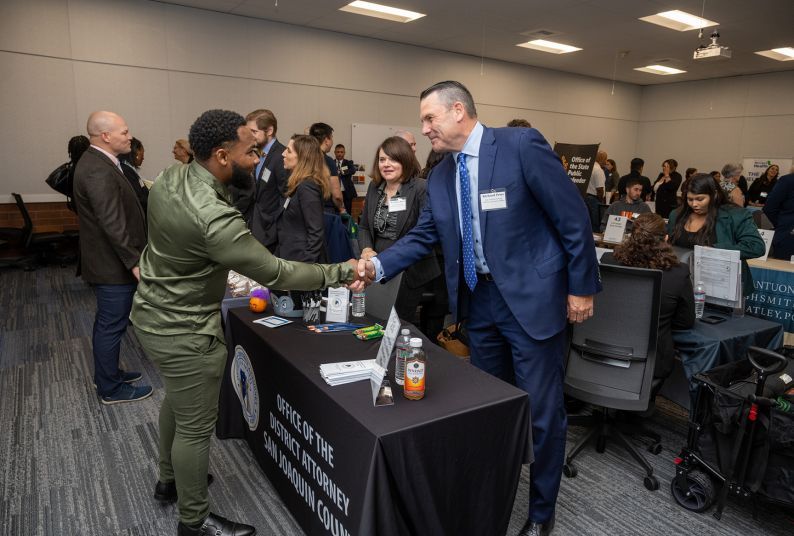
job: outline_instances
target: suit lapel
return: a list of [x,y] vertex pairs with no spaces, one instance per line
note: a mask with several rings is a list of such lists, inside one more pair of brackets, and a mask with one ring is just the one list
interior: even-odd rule
[[415,179],[412,179],[408,182],[407,182],[401,186],[401,197],[406,198],[406,210],[398,213],[396,225],[397,227],[397,236],[401,237],[405,226],[408,219],[409,213],[412,209],[416,193],[414,186],[415,184]]
[[453,226],[455,230],[458,243],[460,245],[460,228],[459,209],[457,201],[456,188],[456,170],[454,158],[449,152],[446,157],[438,165],[438,172],[433,175],[434,181],[436,178],[446,181],[445,184],[449,198],[449,204],[452,214]]
[[89,150],[93,152],[104,164],[112,168],[115,172],[116,181],[117,180],[121,181],[123,185],[122,188],[127,188],[136,200],[136,204],[141,217],[145,222],[145,215],[142,207],[138,199],[137,194],[134,190],[132,185],[119,167],[115,165],[109,157],[100,151],[99,151],[90,146]]
[[[478,177],[478,187],[480,191],[490,190],[492,186],[493,176],[493,169],[495,164],[497,148],[492,129],[486,128],[483,133],[479,154]],[[483,241],[485,239],[485,234],[488,217],[488,212],[484,212],[480,210],[480,230]],[[477,197],[479,200],[479,191]]]

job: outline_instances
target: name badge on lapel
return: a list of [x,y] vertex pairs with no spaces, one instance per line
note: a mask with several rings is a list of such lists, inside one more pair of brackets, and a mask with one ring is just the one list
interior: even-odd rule
[[286,210],[290,203],[291,199],[291,197],[287,197],[283,205],[283,210]]
[[480,207],[482,211],[486,211],[506,209],[507,207],[506,189],[502,188],[498,189],[494,189],[487,191],[480,192]]
[[266,183],[267,183],[271,175],[271,171],[267,168],[265,167],[261,175],[261,180]]
[[389,201],[389,213],[396,212],[401,212],[406,210],[407,206],[407,201],[405,197],[392,197]]

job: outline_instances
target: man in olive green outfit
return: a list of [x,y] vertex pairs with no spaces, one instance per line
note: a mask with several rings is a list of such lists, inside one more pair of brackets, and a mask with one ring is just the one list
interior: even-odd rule
[[233,269],[269,287],[278,289],[311,290],[353,282],[355,276],[353,262],[333,265],[314,265],[281,260],[275,257],[251,235],[241,215],[232,204],[227,185],[246,182],[258,161],[255,139],[242,116],[230,111],[210,110],[199,117],[190,129],[189,140],[195,156],[193,163],[174,165],[162,174],[151,190],[148,209],[149,241],[140,258],[140,281],[134,301],[131,317],[138,340],[162,374],[166,392],[160,411],[160,475],[154,496],[161,501],[178,500],[179,514],[178,535],[252,536],[256,531],[253,527],[233,522],[210,512],[208,498],[208,463],[210,439],[217,419],[219,391],[227,354],[220,318],[220,305],[225,292],[228,270]]

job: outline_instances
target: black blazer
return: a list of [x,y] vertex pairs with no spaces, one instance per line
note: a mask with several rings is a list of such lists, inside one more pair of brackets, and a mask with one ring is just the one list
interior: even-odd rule
[[[260,177],[252,177],[246,189],[229,186],[232,195],[234,204],[242,214],[252,233],[262,244],[274,250],[277,240],[277,232],[275,223],[281,212],[288,181],[288,172],[284,169],[283,154],[285,146],[276,140],[265,158],[264,164],[260,171]],[[265,169],[270,170],[270,176],[267,182],[260,179],[265,173]]]
[[[398,213],[397,219],[398,239],[402,237],[415,226],[426,201],[426,194],[427,180],[413,177],[400,186],[400,195],[406,198],[406,210]],[[370,182],[365,199],[365,205],[360,219],[358,241],[362,251],[366,248],[370,248],[381,254],[375,247],[376,239],[374,225],[375,214],[379,197],[378,186]],[[440,266],[434,252],[430,254],[409,268],[404,272],[403,281],[411,288],[417,288],[429,282],[442,274]]]
[[74,195],[79,221],[82,277],[87,282],[97,284],[127,284],[137,282],[130,271],[136,266],[147,241],[145,216],[136,192],[122,171],[104,154],[90,146],[77,163],[74,176]]
[[[348,168],[344,171],[336,170],[339,174],[340,182],[344,187],[343,196],[344,202],[347,210],[350,212],[349,204],[352,203],[352,199],[358,197],[355,185],[352,180],[352,176],[355,172],[355,165],[352,160],[342,159],[342,167]],[[337,162],[334,158],[335,164]]]
[[306,180],[298,185],[293,193],[283,204],[281,213],[277,221],[278,244],[276,255],[286,260],[316,263],[326,263],[327,255],[324,244],[324,220],[322,192],[319,186],[311,180]]
[[[673,370],[674,360],[674,348],[672,338],[672,330],[690,329],[695,323],[695,313],[693,289],[688,265],[680,263],[666,271],[662,269],[661,298],[657,346],[657,357],[654,372],[654,378],[667,378]],[[614,257],[613,253],[609,252],[602,256],[600,261],[602,264],[621,265]],[[626,305],[631,306],[630,296]]]
[[141,183],[140,177],[134,166],[126,162],[122,162],[121,165],[123,173],[130,183],[137,195],[145,216],[147,210],[149,191],[147,187]]
[[[671,211],[678,206],[677,195],[678,189],[682,181],[682,176],[676,171],[672,171],[670,175],[671,180],[665,184],[661,184],[655,194],[656,212],[664,218],[668,218]],[[660,173],[653,186],[662,179],[663,175]]]

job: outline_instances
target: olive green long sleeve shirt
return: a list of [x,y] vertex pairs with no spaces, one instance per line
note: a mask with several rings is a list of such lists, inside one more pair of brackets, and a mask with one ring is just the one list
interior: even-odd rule
[[354,271],[348,264],[322,265],[286,261],[275,257],[252,236],[238,210],[232,205],[229,191],[208,171],[195,161],[188,165],[177,164],[164,171],[152,187],[148,203],[148,244],[141,255],[139,263],[141,279],[134,298],[131,319],[136,328],[148,332],[165,335],[196,333],[212,335],[220,334],[220,304],[225,294],[228,271],[232,269],[270,288],[296,290],[310,290],[341,285],[353,279]]

